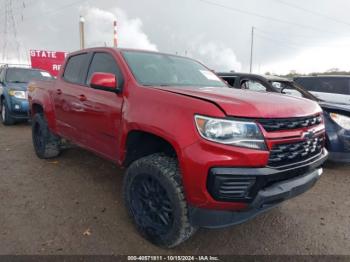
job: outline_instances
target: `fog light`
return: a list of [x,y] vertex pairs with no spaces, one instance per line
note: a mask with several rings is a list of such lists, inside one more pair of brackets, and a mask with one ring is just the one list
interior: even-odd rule
[[20,108],[20,105],[17,105],[16,103],[15,108],[17,110],[21,109]]

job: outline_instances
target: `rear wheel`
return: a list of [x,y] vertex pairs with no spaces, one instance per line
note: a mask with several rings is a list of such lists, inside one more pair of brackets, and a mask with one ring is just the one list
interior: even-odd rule
[[16,124],[15,123],[15,120],[11,117],[9,113],[8,106],[5,99],[4,98],[1,102],[1,120],[3,124],[7,126]]
[[171,248],[178,245],[186,240],[193,235],[196,230],[189,222],[187,204],[185,198],[181,181],[181,176],[176,159],[160,154],[148,156],[136,161],[129,167],[125,176],[124,185],[124,198],[126,206],[140,234],[154,244],[163,247]]
[[49,129],[46,121],[43,114],[36,114],[32,121],[32,138],[35,151],[38,157],[43,159],[47,159],[57,157],[60,153],[60,138],[52,133]]

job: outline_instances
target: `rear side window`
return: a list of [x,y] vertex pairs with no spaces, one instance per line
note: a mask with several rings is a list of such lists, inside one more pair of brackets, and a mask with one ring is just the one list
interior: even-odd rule
[[296,82],[302,86],[309,91],[328,93],[339,94],[349,95],[350,93],[350,78],[340,78],[334,77],[326,78],[328,77],[323,77],[321,78],[307,78],[303,79],[303,78],[296,79]]
[[4,73],[5,71],[2,67],[0,70],[0,82],[3,82],[4,80]]
[[87,63],[87,59],[88,55],[86,54],[82,54],[70,57],[65,68],[64,74],[63,78],[69,82],[79,84],[83,84],[82,75],[82,71],[83,67],[85,67]]
[[119,86],[121,85],[123,80],[121,72],[113,56],[107,53],[95,53],[91,64],[88,73],[86,84],[89,84],[91,80],[92,75],[97,72],[105,73],[109,73],[113,74],[117,76]]
[[321,78],[320,80],[321,84],[319,92],[331,93],[336,94],[341,94],[348,95],[350,94],[349,90],[350,86],[350,83],[349,78]]
[[296,78],[295,81],[297,83],[306,89],[306,90],[311,91],[319,92],[320,83],[317,78]]

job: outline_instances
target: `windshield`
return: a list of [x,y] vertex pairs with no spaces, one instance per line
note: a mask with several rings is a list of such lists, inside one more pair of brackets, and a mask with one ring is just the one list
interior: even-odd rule
[[199,63],[190,59],[176,56],[163,54],[138,51],[123,51],[123,55],[136,80],[141,84],[147,86],[196,86],[201,87],[205,86],[216,87],[227,87],[215,74]]
[[49,72],[43,71],[30,69],[20,68],[9,68],[6,73],[6,82],[13,83],[28,83],[33,79],[38,79],[43,80],[48,79],[52,79],[52,77]]

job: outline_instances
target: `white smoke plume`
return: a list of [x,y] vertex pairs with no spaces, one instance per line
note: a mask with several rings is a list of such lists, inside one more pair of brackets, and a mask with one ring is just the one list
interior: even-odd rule
[[222,44],[213,42],[205,42],[205,39],[200,41],[196,41],[192,43],[191,48],[189,52],[190,56],[201,61],[213,70],[218,71],[237,71],[235,72],[241,71],[242,65],[237,59],[235,52],[230,48]]
[[117,19],[118,25],[118,47],[133,48],[156,51],[158,50],[157,46],[151,42],[147,35],[144,33],[142,28],[143,24],[140,18],[129,18],[125,11],[117,8],[110,11],[106,11],[95,7],[86,7],[82,9],[82,13],[85,14],[86,38],[87,46],[91,47],[96,46],[113,46],[113,21]]

